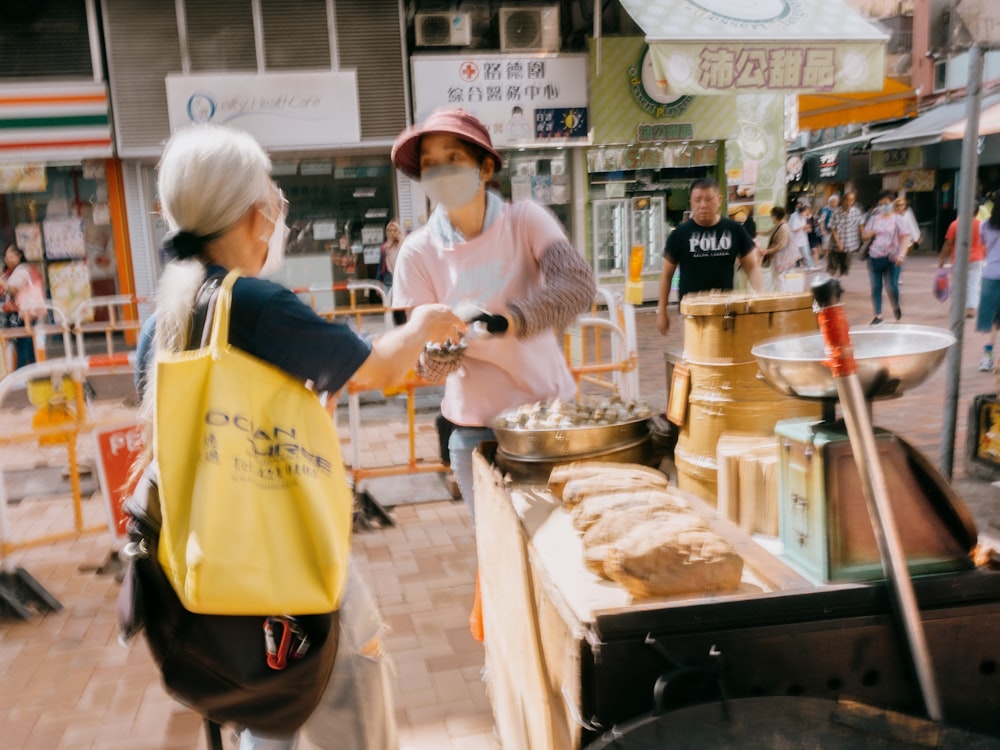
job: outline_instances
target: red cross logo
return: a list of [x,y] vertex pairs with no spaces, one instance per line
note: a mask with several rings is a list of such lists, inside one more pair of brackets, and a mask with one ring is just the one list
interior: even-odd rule
[[477,79],[479,74],[479,69],[477,64],[471,61],[466,61],[461,64],[459,70],[461,78],[466,82],[471,82]]

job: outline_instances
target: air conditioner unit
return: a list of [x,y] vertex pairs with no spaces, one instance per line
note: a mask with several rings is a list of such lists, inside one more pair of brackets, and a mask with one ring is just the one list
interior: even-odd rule
[[469,46],[472,40],[471,25],[471,17],[469,13],[449,12],[418,12],[415,17],[415,39],[416,45],[421,47],[436,46]]
[[546,5],[544,6],[517,6],[503,7],[499,9],[500,42],[501,50],[507,52],[558,52],[561,45],[559,5]]

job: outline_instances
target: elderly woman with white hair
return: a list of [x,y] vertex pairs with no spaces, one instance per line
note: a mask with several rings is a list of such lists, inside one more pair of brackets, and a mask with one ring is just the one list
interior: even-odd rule
[[[421,305],[414,310],[408,322],[371,341],[364,340],[342,323],[326,321],[284,287],[259,277],[279,269],[284,251],[286,202],[270,175],[271,162],[259,144],[247,133],[224,127],[200,125],[177,132],[167,144],[157,174],[162,213],[171,230],[163,246],[173,260],[166,266],[158,289],[156,311],[144,327],[138,352],[137,383],[142,399],[140,413],[150,435],[156,387],[154,362],[160,354],[199,347],[207,291],[230,269],[243,272],[232,288],[229,340],[232,345],[304,382],[309,381],[316,392],[337,392],[349,382],[376,390],[398,384],[417,360],[427,342],[439,342],[464,332],[466,325],[444,305]],[[391,694],[379,645],[382,624],[372,598],[360,578],[351,569],[340,608],[340,632],[337,656],[326,694],[302,730],[316,747],[380,750],[397,746]],[[295,747],[297,736],[265,737],[250,731],[241,732],[241,750],[288,749]],[[141,460],[147,471],[156,469],[149,453]]]

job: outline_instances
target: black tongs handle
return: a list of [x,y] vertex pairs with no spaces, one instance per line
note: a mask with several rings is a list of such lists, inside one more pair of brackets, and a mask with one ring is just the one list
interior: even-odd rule
[[498,314],[492,314],[484,312],[468,321],[469,323],[482,322],[487,332],[491,334],[498,334],[505,333],[509,327],[509,322],[505,316]]

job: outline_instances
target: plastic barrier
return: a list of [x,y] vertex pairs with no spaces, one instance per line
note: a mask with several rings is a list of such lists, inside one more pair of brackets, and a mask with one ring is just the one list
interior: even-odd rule
[[[377,314],[382,316],[386,328],[392,327],[392,312],[388,305],[388,293],[382,282],[359,280],[345,281],[329,285],[315,285],[295,288],[291,290],[311,306],[316,313],[331,320],[337,317],[354,317],[356,330],[361,331],[364,316]],[[335,306],[328,309],[320,307],[319,295],[325,296],[346,291],[349,295],[349,305],[345,308]],[[380,305],[358,304],[358,292],[375,292],[380,298]]]
[[[108,295],[84,300],[74,309],[72,317],[72,329],[76,339],[76,356],[86,356],[85,337],[92,334],[104,334],[107,355],[114,355],[114,334],[120,332],[138,332],[142,325],[138,311],[138,305],[145,304],[149,301],[145,298],[128,295]],[[107,320],[94,320],[94,311],[104,309],[107,314]]]
[[[593,334],[596,339],[600,341],[599,331],[606,331],[610,334],[612,354],[616,352],[622,353],[623,359],[617,360],[613,357],[605,362],[598,359],[591,361],[585,359],[577,364],[570,364],[570,370],[577,384],[577,395],[580,395],[582,382],[588,382],[616,392],[624,399],[633,400],[638,399],[638,389],[632,385],[632,379],[626,379],[619,376],[631,374],[636,369],[637,353],[628,351],[626,335],[622,329],[611,321],[602,318],[582,316],[576,319],[576,325],[581,331],[581,339],[585,342],[589,333]],[[599,376],[610,372],[619,379],[609,381]],[[599,355],[601,348],[599,344],[596,348]],[[581,348],[586,357],[586,346]]]
[[[605,288],[599,287],[591,314],[578,317],[573,330],[566,332],[564,340],[565,355],[571,371],[577,383],[577,392],[579,396],[582,384],[587,383],[616,393],[627,399],[639,399],[638,358],[634,306],[622,303],[620,294],[616,294]],[[599,317],[598,300],[605,302],[607,318]],[[611,375],[610,380],[606,378],[607,373]]]
[[[356,518],[363,525],[371,527],[371,521],[376,520],[383,525],[393,525],[392,518],[363,487],[364,479],[424,472],[442,472],[448,470],[448,466],[440,462],[419,462],[416,455],[415,391],[430,385],[411,374],[399,386],[385,391],[386,396],[406,393],[409,448],[407,463],[375,467],[364,467],[361,449],[362,435],[362,422],[360,396],[364,390],[348,385],[348,424],[350,439],[350,475],[353,486],[357,510]],[[291,290],[312,306],[317,313],[329,319],[352,318],[355,330],[359,333],[367,332],[376,333],[390,329],[394,326],[392,310],[388,305],[388,294],[384,285],[376,281],[354,280],[332,284],[297,288]],[[319,308],[319,299],[339,291],[349,293],[349,304],[345,307]],[[360,304],[358,295],[373,292],[380,298],[380,305]],[[365,319],[375,316],[380,318],[379,324],[366,330]]]
[[68,358],[72,356],[70,333],[71,327],[63,310],[49,303],[45,303],[44,308],[47,314],[43,320],[35,322],[25,320],[25,326],[10,328],[0,328],[0,358],[2,358],[2,373],[11,373],[15,367],[12,350],[8,344],[16,339],[31,337],[33,339],[36,361],[44,361],[46,357],[46,339],[51,334],[59,334],[63,337],[64,356]]
[[59,609],[61,605],[26,571],[12,566],[9,555],[16,550],[76,539],[83,534],[106,531],[107,525],[84,526],[79,468],[77,456],[77,441],[80,434],[94,429],[100,425],[90,420],[83,388],[87,373],[117,372],[132,369],[133,355],[122,353],[95,357],[61,358],[35,363],[16,370],[0,380],[0,408],[11,391],[17,388],[27,388],[33,399],[50,398],[65,405],[68,382],[72,384],[73,403],[60,411],[62,418],[49,425],[34,423],[30,432],[6,432],[0,436],[0,446],[26,442],[46,440],[66,446],[73,507],[73,529],[20,540],[12,539],[3,469],[0,464],[0,604],[0,608],[23,618],[30,616],[29,604],[44,610]]

